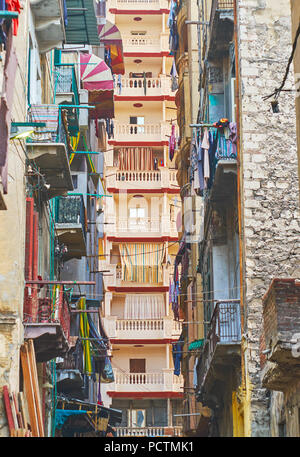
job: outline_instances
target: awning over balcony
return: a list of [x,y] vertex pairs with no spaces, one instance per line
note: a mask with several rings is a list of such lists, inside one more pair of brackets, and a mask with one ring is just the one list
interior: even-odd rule
[[58,396],[58,408],[55,415],[56,421],[56,428],[66,433],[66,436],[70,436],[74,433],[107,432],[107,425],[115,426],[121,423],[122,419],[122,411],[87,402],[72,398],[64,399],[66,398]]
[[200,340],[195,340],[192,342],[190,344],[188,348],[189,351],[197,350],[202,348],[203,347],[204,339],[198,339]]
[[98,30],[100,42],[105,45],[106,53],[106,60],[112,70],[114,74],[125,74],[124,64],[123,49],[122,39],[121,35],[117,26],[109,21],[105,21],[107,23],[98,25]]
[[67,12],[67,24],[65,28],[66,38],[66,44],[78,44],[99,46],[99,39],[98,35],[96,14],[93,0],[66,0]]
[[81,53],[80,58],[80,63],[81,79],[84,89],[88,90],[89,104],[90,105],[96,108],[89,110],[90,119],[110,118],[114,117],[114,102],[113,95],[114,93],[112,72],[106,63],[100,58],[93,54]]

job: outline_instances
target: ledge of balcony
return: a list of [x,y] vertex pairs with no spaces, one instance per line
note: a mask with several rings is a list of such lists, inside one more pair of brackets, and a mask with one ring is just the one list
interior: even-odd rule
[[72,392],[79,389],[83,386],[83,378],[82,374],[79,369],[57,369],[57,380],[58,390],[68,392]]
[[55,200],[55,215],[56,229],[60,242],[64,244],[67,248],[67,251],[64,255],[64,259],[68,260],[72,258],[80,258],[86,255],[86,229],[85,208],[83,196],[81,195],[70,195],[66,197],[57,197]]
[[273,390],[285,392],[300,376],[300,360],[294,359],[294,363],[292,368],[290,364],[279,364],[268,361],[262,370],[261,374],[262,386],[270,390]]
[[198,371],[198,387],[201,401],[205,405],[210,407],[209,398],[214,386],[218,382],[225,383],[228,381],[229,371],[233,368],[240,366],[241,348],[241,336],[239,302],[238,300],[226,300],[217,302],[210,324],[210,329],[207,336],[201,356]]
[[236,181],[234,178],[237,174],[237,160],[234,158],[227,159],[222,159],[218,160],[215,172],[215,174],[212,186],[210,190],[210,200],[225,200],[232,197],[235,192]]
[[26,143],[27,153],[29,161],[32,161],[40,169],[40,173],[44,175],[46,181],[50,186],[47,192],[49,199],[59,195],[66,195],[68,191],[73,191],[73,185],[69,163],[65,144],[63,143],[37,142],[39,143]]
[[24,339],[33,339],[37,362],[45,362],[57,357],[63,357],[69,349],[68,341],[59,322],[51,322],[43,323],[40,322],[36,323],[24,323]]
[[163,437],[182,436],[182,427],[178,426],[161,427],[157,427],[153,426],[154,427],[116,427],[116,433],[118,437],[130,437],[134,436],[153,437]]
[[210,36],[208,48],[208,58],[210,59],[216,57],[229,49],[229,44],[232,40],[234,26],[233,7],[233,0],[213,0],[212,3],[210,20],[209,29]]

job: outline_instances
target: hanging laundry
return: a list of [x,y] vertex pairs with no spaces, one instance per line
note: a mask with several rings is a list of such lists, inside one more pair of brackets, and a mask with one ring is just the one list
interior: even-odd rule
[[121,95],[122,89],[122,85],[121,74],[118,74],[118,80],[117,84],[119,95]]
[[[18,12],[20,15],[21,11],[21,6],[19,0],[6,0],[7,11]],[[18,31],[19,23],[19,22],[18,18],[12,20],[13,26],[13,35],[16,36]]]
[[232,157],[235,158],[237,157],[237,126],[235,122],[230,122],[229,127],[230,132],[229,137],[229,141],[230,141],[232,145],[231,154]]
[[171,76],[171,91],[173,92],[177,90],[179,86],[178,85],[178,75],[176,69],[175,60],[173,60],[173,62],[170,74]]
[[173,156],[174,158],[175,148],[176,141],[175,130],[175,124],[172,123],[171,130],[171,134],[169,140],[169,157],[172,162]]
[[218,138],[218,131],[215,132],[209,131],[209,145],[210,143],[208,154],[209,154],[210,170],[210,177],[208,183],[208,188],[210,189],[212,185],[214,177],[217,162],[216,153]]
[[174,367],[174,375],[179,376],[180,376],[181,372],[181,366],[182,356],[183,346],[184,342],[183,335],[181,335],[177,343],[173,344],[172,348],[172,352]]
[[146,97],[147,89],[147,85],[146,74],[147,73],[143,72],[143,80],[144,94]]
[[208,186],[208,181],[210,177],[210,173],[209,156],[208,152],[210,144],[209,143],[208,130],[209,129],[205,128],[201,146],[203,150],[203,173],[205,185],[205,188],[209,187]]
[[175,19],[177,12],[177,1],[175,0],[171,0],[170,9],[167,24],[169,29],[172,25]]

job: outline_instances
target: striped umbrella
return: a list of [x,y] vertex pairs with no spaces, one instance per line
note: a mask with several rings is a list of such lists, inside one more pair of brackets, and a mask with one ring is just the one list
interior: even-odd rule
[[110,69],[103,59],[100,58],[93,54],[81,53],[80,56],[80,64],[81,79],[83,86],[83,88],[90,91],[95,90],[101,90],[99,91],[108,90],[113,90],[113,80],[112,73]]

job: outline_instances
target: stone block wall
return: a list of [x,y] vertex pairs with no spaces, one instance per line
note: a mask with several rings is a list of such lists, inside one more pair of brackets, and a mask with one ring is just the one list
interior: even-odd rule
[[[273,114],[271,107],[270,100],[264,101],[263,97],[273,92],[282,82],[291,51],[291,20],[289,0],[237,0],[240,83],[240,171],[242,214],[243,266],[244,274],[243,292],[245,313],[244,317],[245,355],[247,383],[250,391],[249,406],[249,422],[246,429],[246,434],[252,436],[270,436],[269,393],[261,387],[260,372],[260,337],[262,330],[263,297],[274,277],[299,277],[299,207],[295,101],[293,92],[283,92],[279,99],[279,114]],[[293,89],[294,76],[292,69],[284,89]]]
[[300,280],[298,281],[294,279],[274,279],[267,294],[264,298],[264,309],[263,313],[264,321],[264,330],[266,342],[266,347],[274,346],[276,343],[283,344],[285,348],[291,348],[294,340],[293,336],[297,333],[300,333]]

